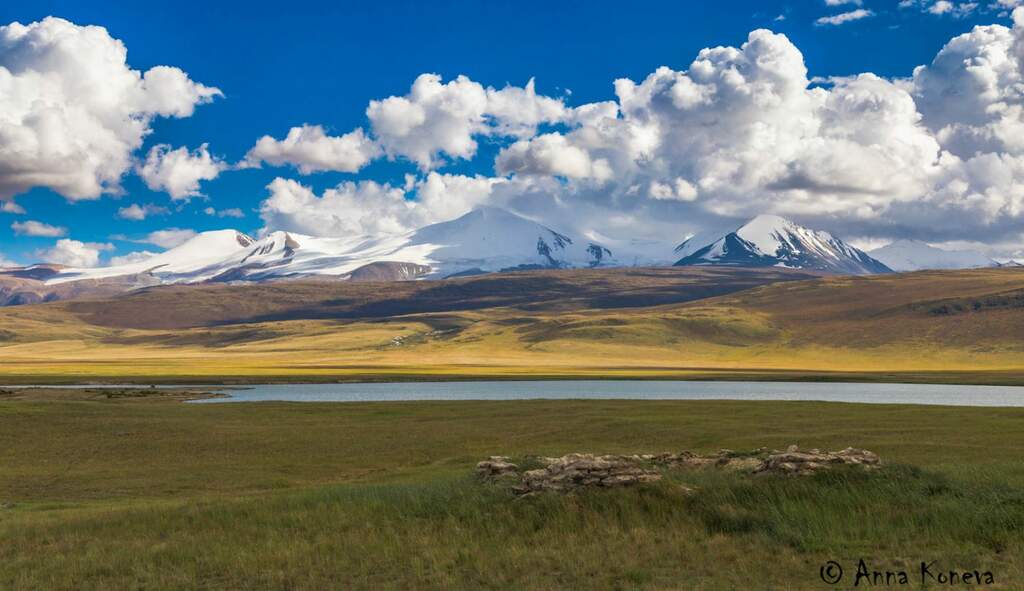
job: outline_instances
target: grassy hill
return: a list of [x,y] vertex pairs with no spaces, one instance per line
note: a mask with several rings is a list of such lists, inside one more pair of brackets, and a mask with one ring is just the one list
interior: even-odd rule
[[152,288],[121,297],[0,309],[0,380],[26,381],[113,377],[121,379],[320,379],[419,376],[611,376],[634,377],[686,376],[879,377],[887,379],[1024,382],[1024,270],[993,269],[853,277],[823,277],[781,269],[661,268],[522,272],[435,282],[383,283],[292,282],[257,285],[207,285]]

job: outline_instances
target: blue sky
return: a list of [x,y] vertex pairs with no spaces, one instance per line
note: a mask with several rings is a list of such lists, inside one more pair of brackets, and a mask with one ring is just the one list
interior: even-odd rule
[[[128,48],[128,67],[143,72],[158,64],[179,67],[192,80],[221,90],[223,94],[183,118],[154,117],[141,148],[131,154],[140,161],[157,144],[194,149],[207,142],[211,154],[227,163],[237,163],[263,134],[282,139],[293,126],[319,124],[332,136],[367,127],[366,105],[373,99],[405,95],[418,75],[436,72],[445,82],[461,74],[487,87],[521,86],[534,77],[538,93],[563,100],[568,107],[615,99],[614,80],[627,77],[639,83],[660,65],[684,71],[703,47],[740,46],[753,29],[766,28],[784,34],[801,51],[810,76],[846,76],[869,71],[884,78],[907,78],[916,66],[930,63],[947,41],[979,24],[1011,24],[1010,18],[984,0],[968,14],[931,14],[927,4],[900,8],[895,0],[852,2],[829,7],[824,0],[696,2],[652,2],[631,10],[620,2],[290,2],[284,11],[280,3],[240,2],[47,2],[30,0],[0,6],[0,23],[31,23],[53,14],[77,25],[99,25]],[[288,165],[226,171],[199,185],[202,196],[173,201],[165,191],[152,190],[130,169],[121,179],[122,194],[70,201],[47,186],[32,188],[13,197],[25,213],[0,213],[0,259],[24,263],[34,261],[60,237],[15,232],[11,224],[33,220],[63,229],[62,237],[115,247],[101,252],[103,259],[137,250],[160,250],[142,242],[149,233],[170,228],[199,231],[230,227],[257,234],[267,223],[257,211],[274,178],[295,179],[318,194],[347,180],[364,179],[401,186],[407,173],[421,178],[427,172],[407,159],[379,158],[355,173],[328,171],[304,176]],[[453,159],[438,172],[467,175],[495,175],[494,157],[514,138],[484,137],[474,159]],[[131,204],[152,204],[170,211],[138,220],[119,219],[117,211]],[[817,19],[860,9],[872,14],[837,26],[816,23]],[[978,240],[978,236],[934,235],[911,228],[910,234],[939,241]],[[207,208],[242,211],[243,217],[220,217],[202,212]],[[859,233],[884,238],[883,234],[850,226]]]

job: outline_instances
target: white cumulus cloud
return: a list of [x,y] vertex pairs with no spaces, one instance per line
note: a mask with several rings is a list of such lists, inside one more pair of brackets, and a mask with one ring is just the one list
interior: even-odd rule
[[157,145],[150,149],[145,161],[138,169],[138,173],[150,190],[167,192],[175,200],[184,200],[201,195],[199,188],[200,181],[216,179],[227,166],[223,161],[212,156],[208,150],[208,144],[203,143],[199,148],[191,152],[185,147],[173,149],[167,144]]
[[593,159],[588,151],[571,143],[566,137],[559,133],[550,133],[535,137],[529,140],[521,140],[502,151],[497,160],[496,167],[499,174],[512,174],[510,173],[548,175],[579,179],[606,180],[612,176],[612,171],[607,160],[602,158]]
[[406,187],[400,187],[368,181],[342,183],[317,195],[309,188],[293,180],[277,178],[267,187],[271,195],[261,203],[261,216],[269,230],[283,230],[304,234],[338,237],[400,233],[428,224],[454,218],[487,201],[494,185],[505,182],[499,179],[442,174],[431,172],[423,179],[407,188],[416,194],[417,199],[411,199]]
[[178,246],[196,236],[196,232],[190,229],[168,228],[169,229],[158,230],[150,233],[144,238],[138,242],[155,245],[163,248],[168,249]]
[[361,128],[340,136],[328,136],[320,125],[304,125],[291,129],[282,141],[264,135],[247,154],[245,163],[252,166],[264,162],[275,166],[294,165],[303,175],[322,171],[357,172],[382,153],[380,147],[366,135]]
[[569,113],[561,100],[538,95],[532,79],[525,87],[486,88],[462,75],[446,83],[437,74],[422,74],[415,80],[408,94],[371,101],[367,111],[375,138],[390,158],[405,157],[426,171],[442,165],[447,158],[471,159],[477,151],[476,136],[530,137],[539,124],[562,121]]
[[50,17],[27,25],[15,22],[0,28],[0,202],[34,187],[48,187],[70,200],[93,199],[104,193],[120,192],[120,179],[132,166],[132,153],[140,147],[154,117],[189,117],[196,106],[221,95],[220,90],[194,82],[181,69],[160,65],[142,73],[127,66],[127,48],[102,27],[77,25],[61,18]]
[[137,221],[145,220],[148,217],[156,215],[166,215],[170,213],[166,207],[158,206],[154,204],[131,204],[128,206],[118,209],[117,216],[122,219]]
[[55,226],[41,222],[32,220],[21,222],[15,222],[10,225],[15,234],[38,237],[58,237],[65,236],[67,232],[66,228]]
[[43,262],[78,268],[85,268],[99,266],[101,252],[114,249],[113,245],[106,243],[87,243],[71,239],[65,238],[57,241],[53,247],[36,253]]
[[[945,0],[902,0],[897,4],[901,8],[916,8],[925,13],[940,16],[951,16],[955,18],[963,18],[969,16],[977,11],[981,5],[977,2]],[[993,9],[1003,9],[1012,8],[1012,4],[1019,0],[997,0],[989,5]]]

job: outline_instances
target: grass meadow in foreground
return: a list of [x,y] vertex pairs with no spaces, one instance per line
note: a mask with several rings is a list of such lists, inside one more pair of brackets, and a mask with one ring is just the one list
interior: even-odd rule
[[[1024,466],[1018,458],[1024,435],[1024,410],[799,403],[696,401],[542,401],[437,403],[188,405],[168,401],[0,403],[0,502],[14,504],[0,512],[0,589],[240,589],[392,589],[798,589],[851,588],[859,558],[876,570],[906,570],[916,584],[920,561],[937,561],[932,570],[991,570],[997,589],[1024,586]],[[488,454],[551,455],[575,451],[630,452],[784,447],[792,442],[805,447],[863,447],[880,453],[888,465],[873,474],[846,471],[795,479],[684,471],[669,473],[665,482],[641,488],[514,500],[503,488],[480,483],[471,475],[474,462]],[[822,582],[819,569],[829,559],[844,565],[846,578],[834,588]],[[678,484],[697,488],[687,495]]]

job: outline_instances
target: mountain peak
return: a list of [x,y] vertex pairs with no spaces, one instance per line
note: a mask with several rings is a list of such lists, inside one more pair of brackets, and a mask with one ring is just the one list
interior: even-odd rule
[[774,214],[760,214],[751,219],[743,225],[740,229],[775,229],[792,227],[798,225],[788,219]]
[[835,239],[826,232],[812,230],[780,216],[767,214],[757,216],[741,227],[734,233],[745,241],[754,245],[763,255],[774,256],[781,250],[790,250],[799,249],[797,243],[803,242],[815,250],[828,251],[831,247],[827,244]]
[[849,274],[862,274],[892,272],[888,267],[859,250],[825,232],[808,229],[778,215],[763,214],[755,217],[735,231],[725,235],[678,261],[676,265],[772,266]]
[[534,223],[527,218],[507,209],[495,206],[482,205],[474,208],[462,216],[461,216],[454,221],[466,219],[479,220],[493,222],[498,222],[504,220],[518,220]]
[[606,265],[610,262],[612,255],[607,248],[581,239],[577,240],[509,210],[491,206],[482,206],[474,209],[456,219],[427,226],[412,233],[409,244],[430,249],[430,262],[444,274],[473,269],[494,270]]
[[256,241],[247,235],[234,229],[225,229],[201,232],[195,235],[179,245],[169,249],[157,256],[174,258],[179,260],[194,259],[204,259],[212,257],[225,255],[248,247]]

